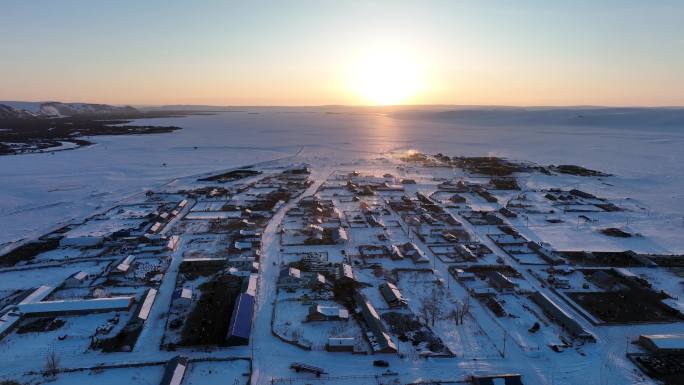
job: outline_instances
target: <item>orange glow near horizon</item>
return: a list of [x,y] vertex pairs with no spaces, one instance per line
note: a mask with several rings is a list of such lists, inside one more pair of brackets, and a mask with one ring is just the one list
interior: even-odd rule
[[[335,2],[274,1],[267,8],[257,2],[145,2],[126,0],[111,2],[52,2],[5,0],[0,15],[0,29],[6,37],[0,69],[0,101],[49,101],[129,104],[137,106],[175,104],[226,106],[417,105],[602,106],[684,106],[684,38],[681,27],[684,10],[683,1],[624,2],[456,1],[398,1],[384,0]],[[125,29],[116,21],[127,20]]]

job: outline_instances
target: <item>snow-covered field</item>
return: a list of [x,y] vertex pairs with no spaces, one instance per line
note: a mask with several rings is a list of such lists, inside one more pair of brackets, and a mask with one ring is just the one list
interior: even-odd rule
[[[374,157],[383,152],[415,149],[430,153],[441,152],[451,155],[494,155],[549,164],[577,164],[615,174],[610,182],[611,192],[643,202],[651,212],[650,222],[657,221],[664,226],[683,228],[684,205],[680,204],[684,196],[684,132],[674,127],[650,126],[646,119],[638,130],[636,122],[627,128],[592,126],[557,127],[543,124],[507,123],[505,116],[478,126],[472,119],[465,124],[439,118],[399,119],[365,108],[254,108],[214,115],[198,115],[181,118],[147,119],[139,123],[182,126],[184,130],[167,134],[94,138],[96,145],[71,151],[0,157],[0,228],[0,244],[37,235],[65,220],[86,215],[125,197],[165,183],[177,177],[297,155],[301,160],[318,164]],[[674,251],[684,249],[681,241],[670,232],[650,234],[666,249]]]
[[92,384],[107,385],[116,385],[124,383],[134,385],[145,385],[156,384],[163,375],[163,365],[157,365],[155,366],[149,366],[100,370],[92,370],[78,371],[61,376],[56,379],[47,379],[40,375],[30,376],[26,376],[20,381],[30,381],[29,384],[42,384],[47,383],[57,385]]

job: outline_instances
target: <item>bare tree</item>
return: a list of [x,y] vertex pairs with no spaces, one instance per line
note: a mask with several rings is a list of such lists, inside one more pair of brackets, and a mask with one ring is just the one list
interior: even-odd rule
[[302,338],[303,334],[303,331],[299,328],[295,328],[294,330],[293,328],[291,335],[293,339],[293,340],[298,341]]
[[59,358],[56,353],[53,351],[48,354],[46,361],[45,374],[47,376],[54,377],[59,371]]
[[463,318],[470,313],[470,302],[471,298],[469,294],[468,295],[467,293],[462,302],[463,302],[463,309],[461,317],[461,323],[463,322]]
[[430,305],[425,299],[421,304],[419,308],[419,312],[422,317],[425,321],[427,323],[431,322],[430,321],[430,316],[431,312]]
[[436,320],[440,319],[443,315],[443,310],[440,304],[440,298],[443,294],[444,289],[440,286],[436,286],[432,288],[429,296],[423,299],[420,310],[427,323],[431,326],[435,325]]
[[454,320],[457,325],[463,324],[464,319],[467,314],[469,314],[470,306],[470,296],[466,295],[460,302],[461,303],[455,305],[455,309],[450,313],[450,317]]
[[431,297],[429,302],[430,302],[432,312],[431,317],[432,317],[431,322],[431,326],[434,326],[436,320],[441,317],[442,308],[439,305],[439,293],[441,290],[441,286],[436,286],[431,292]]

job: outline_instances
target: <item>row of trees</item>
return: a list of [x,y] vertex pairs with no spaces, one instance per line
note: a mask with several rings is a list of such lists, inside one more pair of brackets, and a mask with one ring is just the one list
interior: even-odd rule
[[470,309],[470,296],[466,295],[462,300],[452,300],[450,306],[444,306],[443,299],[447,295],[443,286],[439,285],[435,285],[432,289],[429,295],[424,298],[419,309],[420,314],[430,326],[434,326],[436,321],[442,319],[451,319],[458,325],[463,324],[464,320]]

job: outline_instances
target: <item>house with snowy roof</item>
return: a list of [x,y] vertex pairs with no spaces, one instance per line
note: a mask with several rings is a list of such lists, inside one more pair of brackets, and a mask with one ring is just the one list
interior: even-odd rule
[[307,321],[334,321],[347,320],[349,317],[349,313],[346,309],[336,306],[324,306],[316,304],[309,307],[309,312],[307,316]]

